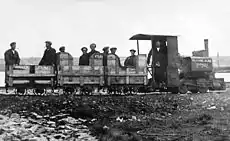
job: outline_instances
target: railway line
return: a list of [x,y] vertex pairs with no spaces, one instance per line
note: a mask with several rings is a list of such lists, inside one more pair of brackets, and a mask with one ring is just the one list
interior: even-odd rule
[[[69,93],[64,93],[63,90],[59,89],[51,90],[53,89],[48,89],[44,92],[46,93],[39,94],[35,94],[33,89],[29,89],[24,93],[16,93],[16,90],[14,89],[10,89],[7,93],[4,87],[0,87],[0,96],[3,95],[9,95],[26,96],[59,96],[63,95],[68,96],[131,96],[152,95],[159,95],[170,94],[174,94],[175,96],[175,93],[167,92],[161,92],[157,91],[153,92],[139,93],[127,93],[111,94],[107,91],[101,91],[97,92],[87,93],[84,94],[79,92]],[[229,91],[230,88],[229,87],[225,89],[227,90],[214,90],[206,92],[207,93],[224,93],[228,91]],[[192,94],[198,94],[196,93],[188,92],[187,94],[191,95]],[[200,94],[205,94],[203,93],[197,93]]]

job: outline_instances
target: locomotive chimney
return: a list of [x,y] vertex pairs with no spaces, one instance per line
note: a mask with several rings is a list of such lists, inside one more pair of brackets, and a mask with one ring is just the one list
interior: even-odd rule
[[204,39],[205,50],[206,52],[206,56],[209,57],[209,52],[208,43],[208,39]]

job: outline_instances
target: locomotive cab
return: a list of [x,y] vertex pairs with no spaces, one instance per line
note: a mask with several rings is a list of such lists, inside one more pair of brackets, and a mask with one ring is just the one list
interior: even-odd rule
[[[178,91],[179,81],[179,72],[178,74],[179,60],[178,51],[177,36],[163,35],[152,35],[142,34],[138,34],[131,37],[130,40],[136,40],[137,42],[137,50],[139,55],[139,40],[147,40],[151,41],[151,49],[149,52],[147,62],[149,65],[147,68],[150,75],[149,81],[149,85],[152,89],[153,90],[159,89],[160,90],[169,91],[175,93],[179,92]],[[151,59],[151,64],[150,61],[150,57]]]

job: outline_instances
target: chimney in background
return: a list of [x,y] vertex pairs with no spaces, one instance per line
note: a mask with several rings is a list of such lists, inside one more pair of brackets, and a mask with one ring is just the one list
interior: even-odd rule
[[209,50],[208,43],[208,39],[204,39],[205,50],[206,52],[206,56],[209,57]]

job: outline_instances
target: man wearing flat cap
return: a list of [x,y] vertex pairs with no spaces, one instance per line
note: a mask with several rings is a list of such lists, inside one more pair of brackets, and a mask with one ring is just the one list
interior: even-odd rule
[[99,51],[94,50],[96,49],[96,45],[97,44],[93,43],[89,45],[91,46],[90,47],[91,50],[88,54],[90,58],[94,53],[99,53]]
[[89,64],[89,54],[87,53],[88,49],[86,47],[82,47],[81,49],[83,54],[80,56],[79,61],[79,65],[88,66]]
[[5,78],[6,88],[7,86],[8,77],[6,72],[9,70],[9,66],[14,65],[19,65],[20,61],[20,58],[18,52],[15,50],[16,46],[16,42],[12,42],[11,44],[10,42],[10,46],[11,48],[7,50],[4,54],[5,64]]
[[114,47],[110,48],[110,50],[111,54],[116,55],[117,48],[115,47]]
[[65,46],[61,46],[59,49],[59,51],[63,53],[64,51],[65,53]]
[[16,46],[16,42],[11,42],[13,43],[10,43],[11,48],[7,50],[4,54],[5,61],[5,65],[15,65],[15,64],[19,65],[20,61],[20,58],[18,52],[15,50]]
[[[73,63],[73,58],[71,54],[65,51],[65,46],[61,46],[59,49],[59,51],[56,55],[57,60],[56,64],[59,65],[72,65]],[[68,59],[68,64],[66,64],[66,60]]]
[[42,58],[40,62],[39,61],[39,65],[56,65],[56,51],[55,49],[51,47],[52,43],[51,41],[47,41],[45,42],[46,46],[46,50],[45,50]]
[[127,57],[124,63],[124,66],[129,67],[135,67],[136,65],[136,55],[135,54],[136,50],[132,49],[130,50],[131,56]]
[[110,50],[111,54],[115,55],[119,63],[119,66],[122,67],[123,67],[121,64],[120,58],[119,57],[116,53],[117,49],[116,47],[114,47],[110,48]]

